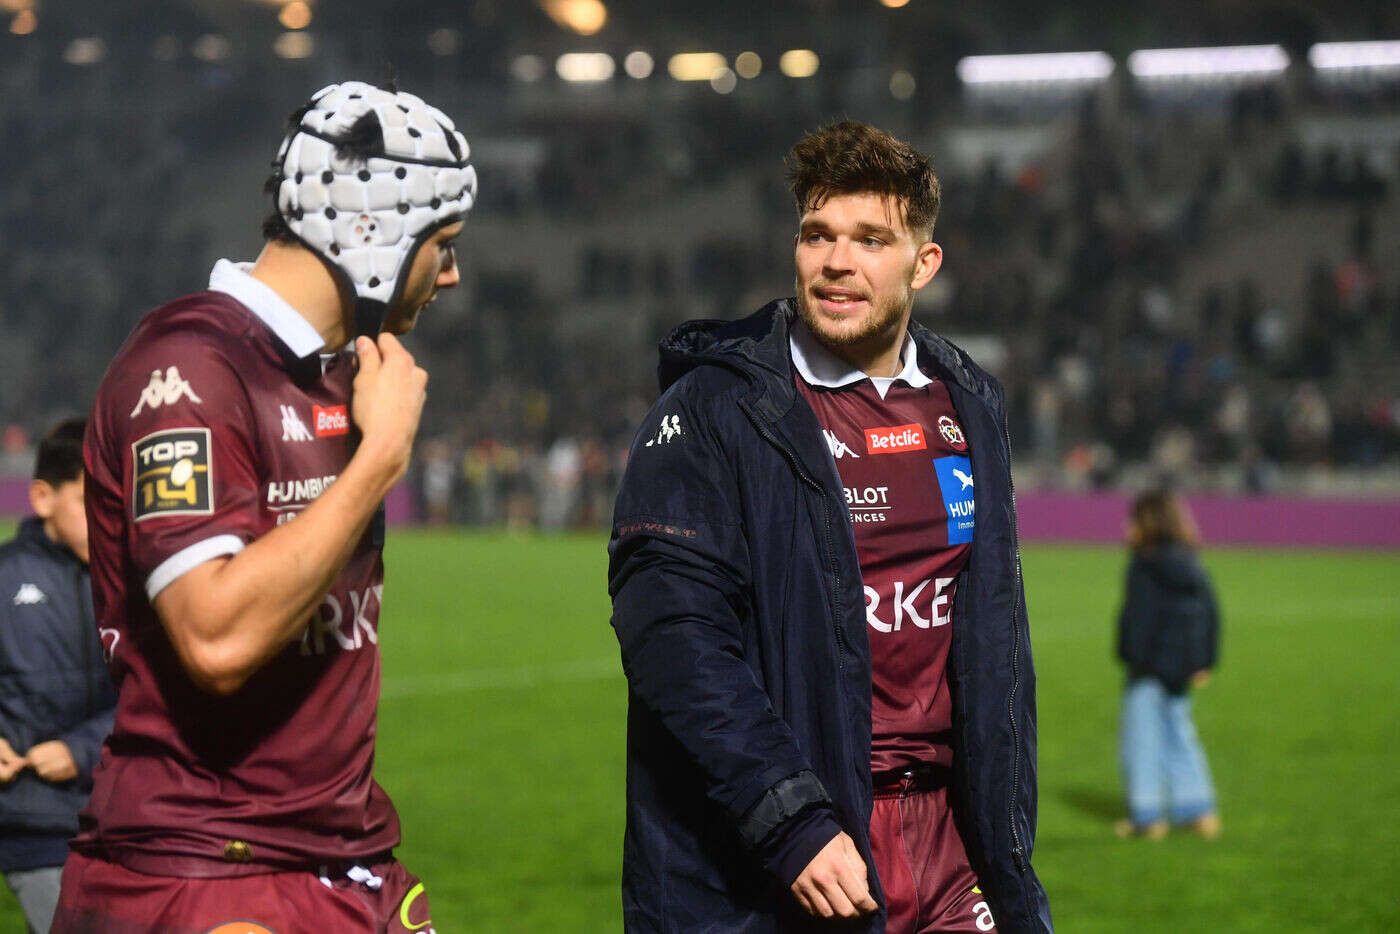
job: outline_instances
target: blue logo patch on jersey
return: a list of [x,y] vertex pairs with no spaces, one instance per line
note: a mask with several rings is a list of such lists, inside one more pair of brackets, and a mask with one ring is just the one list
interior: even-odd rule
[[974,538],[975,516],[975,492],[970,459],[962,456],[950,456],[933,459],[940,488],[948,515],[947,525],[949,545],[971,543]]

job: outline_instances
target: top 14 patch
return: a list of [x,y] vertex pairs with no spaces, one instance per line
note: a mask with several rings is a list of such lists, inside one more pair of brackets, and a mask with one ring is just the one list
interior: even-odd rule
[[133,520],[138,521],[157,516],[208,515],[213,513],[210,453],[210,431],[206,428],[179,428],[157,431],[142,438],[132,444],[134,463],[132,500]]

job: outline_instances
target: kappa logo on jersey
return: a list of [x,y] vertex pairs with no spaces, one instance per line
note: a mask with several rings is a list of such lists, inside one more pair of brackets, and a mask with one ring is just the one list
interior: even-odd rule
[[822,430],[828,444],[833,459],[840,459],[843,457],[848,456],[852,458],[859,459],[859,455],[854,452],[851,448],[837,437],[833,431],[825,429]]
[[647,441],[646,447],[667,443],[684,436],[679,420],[679,415],[662,416],[657,436],[653,439]]
[[317,405],[313,408],[314,429],[316,437],[322,437],[344,435],[349,433],[349,420],[347,406],[343,405],[325,407]]
[[923,450],[927,447],[923,427],[916,423],[906,425],[865,429],[868,454],[884,454]]
[[47,595],[36,585],[32,583],[22,583],[14,596],[12,602],[15,606],[43,604],[48,601]]
[[864,586],[867,621],[871,628],[883,633],[899,632],[906,621],[921,629],[935,628],[948,624],[950,620],[952,578],[938,578],[932,581],[925,579],[908,589],[903,581],[894,581],[892,599],[887,601],[888,608],[884,613],[885,619],[881,619],[880,610],[884,596],[872,586]]
[[207,515],[213,513],[209,428],[197,429],[170,429],[154,432],[132,444],[134,462],[132,504],[134,522],[157,516],[188,515]]
[[300,419],[292,405],[280,405],[282,425],[282,442],[297,441],[309,441],[315,438]]
[[961,427],[954,419],[947,415],[941,415],[938,420],[938,427],[941,435],[955,450],[965,451],[967,447],[965,436]]
[[171,405],[178,401],[182,396],[197,404],[203,402],[192,389],[189,383],[181,377],[177,367],[172,365],[166,369],[163,379],[159,370],[152,371],[149,383],[142,391],[137,404],[129,417],[134,418],[145,408],[154,409],[164,405]]
[[947,526],[949,545],[973,542],[975,526],[975,484],[969,459],[960,455],[933,459],[940,489],[948,515]]

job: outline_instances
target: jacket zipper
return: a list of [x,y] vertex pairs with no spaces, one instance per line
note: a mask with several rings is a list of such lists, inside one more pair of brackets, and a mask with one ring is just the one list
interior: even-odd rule
[[745,406],[745,411],[761,436],[783,454],[798,477],[820,494],[823,511],[826,552],[835,583],[832,605],[835,625],[837,630],[838,663],[840,671],[844,673],[846,666],[845,634],[841,622],[840,597],[842,585],[839,565],[835,558],[831,535],[831,518],[826,490],[804,470],[794,454],[764,425],[760,419]]
[[1014,481],[1010,468],[1011,448],[1009,430],[1003,411],[1001,422],[1008,463],[1007,472],[1012,508],[1011,522],[1013,538],[1013,555],[1015,562],[1015,572],[1011,621],[1013,633],[1012,672],[1012,685],[1008,697],[1008,715],[1013,737],[1011,786],[1007,808],[1008,820],[1013,842],[1012,854],[1019,871],[1024,873],[1026,866],[1025,849],[1016,825],[1015,812],[1019,788],[1020,754],[1019,730],[1014,711],[1014,705],[1020,682],[1019,659],[1020,630],[1017,622],[1022,586],[1022,574]]

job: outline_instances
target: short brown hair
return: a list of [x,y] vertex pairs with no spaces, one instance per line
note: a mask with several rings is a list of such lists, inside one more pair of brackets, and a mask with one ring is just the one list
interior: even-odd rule
[[1132,544],[1136,549],[1147,549],[1174,543],[1195,547],[1199,545],[1200,537],[1193,516],[1184,501],[1170,490],[1158,489],[1139,496],[1133,504],[1132,519],[1134,527]]
[[792,149],[786,158],[787,172],[799,215],[821,206],[831,195],[869,192],[893,196],[901,203],[909,230],[931,234],[941,203],[941,185],[928,159],[908,144],[874,127],[854,121],[841,121],[807,134]]

